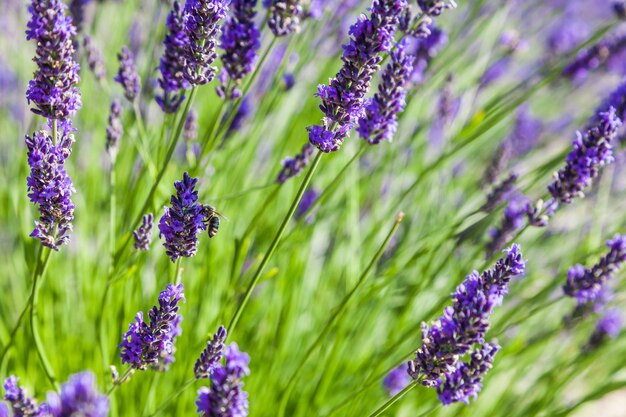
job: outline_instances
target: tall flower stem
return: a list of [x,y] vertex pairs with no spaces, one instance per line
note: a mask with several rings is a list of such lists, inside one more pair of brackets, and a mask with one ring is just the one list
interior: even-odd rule
[[196,380],[195,377],[184,382],[182,386],[168,397],[153,413],[147,417],[154,417],[158,415],[165,410],[166,407],[175,399],[190,387],[191,387]]
[[265,254],[254,275],[250,283],[227,328],[230,336],[232,335],[244,309],[246,306],[254,289],[258,283],[262,273],[277,247],[285,231],[288,224],[292,218],[303,195],[310,182],[323,154],[320,150],[318,152],[309,169],[288,211],[275,235],[273,240],[269,248]]
[[375,411],[368,417],[378,417],[392,406],[402,398],[419,384],[419,379],[411,383],[405,387],[402,391],[395,395]]
[[182,279],[182,271],[181,264],[183,257],[179,257],[176,262],[176,267],[175,265],[176,270],[175,281],[175,285],[177,285],[177,286],[181,283]]
[[39,335],[37,320],[37,303],[38,299],[39,285],[43,280],[46,268],[50,257],[51,249],[42,247],[40,249],[34,276],[31,296],[30,323],[32,335],[34,341],[37,354],[40,362],[48,379],[53,387],[58,391],[59,390],[59,386],[55,378],[53,370],[45,353],[44,347]]
[[137,124],[138,133],[138,140],[136,146],[144,161],[147,165],[153,178],[155,177],[157,172],[156,170],[156,166],[148,150],[150,149],[148,142],[148,138],[144,123],[142,114],[136,99],[133,103],[133,111],[135,116],[135,120]]
[[116,162],[115,157],[112,157],[110,161],[109,184],[109,197],[110,219],[110,227],[109,231],[110,235],[110,250],[111,262],[113,262],[113,258],[115,253],[115,243],[116,221],[116,175],[115,170]]
[[302,359],[298,361],[299,364],[289,380],[282,396],[278,412],[278,417],[283,417],[285,413],[287,404],[298,377],[300,376],[302,370],[313,354],[323,341],[333,326],[347,308],[351,300],[357,291],[363,284],[382,256],[392,237],[399,227],[404,217],[404,213],[400,212],[397,216],[394,224],[389,231],[385,239],[365,269],[362,273],[354,287],[350,290],[336,308],[333,309],[333,313],[327,322],[325,326],[313,343],[308,349]]
[[[154,182],[142,207],[136,219],[133,223],[131,229],[136,229],[140,223],[144,214],[152,202],[157,189],[166,171],[175,149],[183,130],[185,119],[190,109],[197,90],[195,85],[191,90],[190,94],[183,112],[172,137],[166,156]],[[114,267],[118,264],[122,253],[130,242],[133,234],[129,234],[121,246],[117,251],[114,257]]]

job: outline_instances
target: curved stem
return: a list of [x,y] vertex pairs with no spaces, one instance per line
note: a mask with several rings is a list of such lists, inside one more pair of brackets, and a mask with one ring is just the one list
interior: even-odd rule
[[190,387],[197,379],[193,378],[188,380],[176,391],[167,398],[153,413],[148,416],[150,417],[154,417],[161,413],[170,403]]
[[404,217],[404,213],[400,212],[397,216],[394,224],[389,231],[385,239],[359,278],[356,284],[339,304],[321,332],[307,351],[303,359],[299,360],[299,365],[290,378],[281,400],[278,412],[279,417],[284,417],[287,404],[296,381],[302,370],[315,351],[321,344],[337,320],[346,309],[353,296],[365,281],[382,256],[392,237],[399,227]]
[[388,401],[371,414],[370,413],[369,417],[377,417],[387,410],[418,385],[419,381],[414,381],[408,385],[401,391],[388,400]]
[[320,150],[318,152],[305,177],[294,199],[275,236],[268,250],[264,256],[253,277],[247,289],[241,302],[238,306],[227,328],[230,336],[232,334],[249,299],[260,278],[263,271],[276,249],[282,237],[289,222],[293,216],[300,201],[304,193],[310,182],[323,154]]

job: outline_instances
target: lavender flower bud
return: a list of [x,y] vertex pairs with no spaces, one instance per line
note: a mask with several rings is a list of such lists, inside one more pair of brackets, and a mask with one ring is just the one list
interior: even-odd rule
[[626,2],[623,0],[613,1],[613,10],[615,14],[618,18],[622,20],[626,20]]
[[409,363],[409,374],[415,379],[419,379],[424,386],[436,386],[442,375],[454,372],[457,368],[457,363],[460,357],[469,351],[474,344],[484,344],[484,336],[489,326],[489,318],[494,308],[502,303],[503,297],[508,291],[508,284],[511,279],[524,273],[525,265],[518,245],[514,244],[506,252],[506,256],[497,261],[493,269],[485,271],[480,275],[475,271],[467,277],[452,295],[453,305],[446,308],[443,315],[429,327],[422,322],[422,347],[416,351],[414,360]]
[[69,4],[69,11],[72,17],[74,25],[75,25],[77,33],[81,33],[83,30],[84,21],[85,17],[85,6],[92,0],[71,0]]
[[198,125],[197,122],[197,113],[195,110],[191,109],[187,115],[183,129],[183,137],[185,141],[190,142],[195,141],[197,138]]
[[507,139],[505,139],[496,150],[493,155],[489,164],[488,165],[483,177],[483,184],[488,185],[494,184],[496,182],[502,171],[508,164],[513,154],[513,147],[511,142]]
[[215,368],[219,363],[223,355],[224,345],[223,345],[226,339],[227,333],[226,329],[222,326],[220,326],[214,335],[212,340],[208,341],[205,349],[201,353],[194,366],[194,374],[197,379],[210,378]]
[[279,37],[288,35],[294,32],[299,32],[300,28],[300,22],[303,17],[303,9],[301,0],[271,0],[269,6],[269,16],[268,25],[275,36]]
[[166,24],[168,29],[168,33],[164,40],[164,45],[165,49],[163,55],[160,60],[159,68],[161,75],[158,81],[163,93],[155,98],[162,110],[166,113],[175,113],[178,109],[185,97],[181,90],[189,89],[190,85],[184,76],[185,66],[185,51],[189,44],[189,40],[185,30],[183,15],[179,2],[175,1],[172,9],[167,18]]
[[124,88],[125,97],[132,103],[138,96],[140,92],[141,86],[140,78],[137,72],[135,65],[134,57],[131,51],[124,45],[121,52],[117,55],[120,65],[118,73],[114,79],[117,82]]
[[28,23],[26,32],[27,40],[35,40],[37,45],[36,54],[33,60],[37,65],[33,80],[30,81],[26,95],[29,104],[33,102],[36,108],[30,109],[34,113],[49,119],[63,120],[74,114],[81,106],[81,99],[76,86],[80,80],[78,73],[79,65],[74,59],[74,49],[71,38],[76,34],[71,18],[64,15],[66,7],[61,0],[33,0],[29,8],[31,19]]
[[611,57],[620,53],[626,48],[626,35],[603,39],[588,49],[583,51],[569,64],[563,69],[563,76],[570,79],[577,80],[581,80],[587,77],[588,73],[606,64]]
[[182,284],[175,286],[169,283],[167,287],[158,297],[159,307],[153,307],[148,314],[150,322],[146,323],[142,312],[138,312],[134,322],[130,323],[129,329],[123,336],[120,355],[123,363],[131,365],[133,369],[145,370],[148,365],[156,366],[166,364],[171,361],[174,350],[174,338],[180,334],[180,317],[178,313],[179,308],[178,304],[181,300],[185,301]]
[[519,228],[523,226],[527,211],[527,200],[520,196],[511,199],[504,211],[504,217],[499,227],[491,230],[490,235],[491,239],[487,246],[487,251],[486,255],[487,259],[491,258],[496,252],[502,249],[515,234]]
[[409,80],[414,83],[422,83],[425,78],[425,73],[433,59],[437,56],[442,48],[447,44],[448,40],[447,34],[436,26],[427,26],[428,35],[412,38],[408,38],[407,50],[407,54],[415,57],[413,64],[413,71]]
[[417,0],[418,5],[424,14],[431,16],[438,16],[442,14],[444,10],[456,8],[457,6],[454,0]]
[[224,67],[223,76],[220,77],[221,85],[216,88],[219,96],[226,99],[232,99],[240,97],[242,92],[237,88],[245,76],[253,71],[258,57],[257,51],[260,47],[260,32],[254,22],[256,13],[255,9],[257,0],[232,0],[232,14],[225,22],[220,40],[220,46],[225,52],[220,56]]
[[438,396],[441,402],[444,406],[457,402],[463,402],[469,405],[469,398],[472,397],[476,398],[478,394],[482,389],[482,384],[483,376],[492,368],[495,355],[500,348],[497,344],[491,343],[486,343],[478,349],[474,350],[471,355],[469,363],[463,362],[452,372],[445,375],[445,380],[439,380],[437,387]]
[[86,59],[89,67],[92,72],[97,80],[101,83],[106,77],[106,69],[102,55],[100,51],[96,46],[90,36],[84,33],[83,38],[83,44],[84,50],[86,54]]
[[294,177],[300,174],[303,169],[308,163],[310,158],[313,154],[314,150],[314,146],[310,143],[306,143],[303,147],[300,154],[297,155],[293,158],[289,157],[283,160],[282,163],[283,167],[276,180],[277,183],[281,184],[285,182],[290,178]]
[[328,86],[324,85],[319,85],[317,95],[322,101],[320,108],[325,115],[321,124],[308,127],[310,143],[325,153],[337,151],[357,121],[363,110],[363,102],[370,86],[372,75],[377,71],[382,60],[381,53],[385,53],[391,50],[396,28],[400,17],[407,5],[406,0],[374,0],[371,9],[370,18],[362,17],[350,29],[351,38],[349,44],[344,46],[342,59],[344,66],[330,82]]
[[579,305],[583,305],[590,302],[595,302],[601,292],[605,282],[612,278],[612,277],[626,259],[626,235],[616,235],[614,238],[606,242],[609,252],[597,263],[589,269],[581,265],[575,265],[569,269],[566,283],[563,288],[565,294],[576,299]]
[[518,178],[516,174],[512,173],[504,180],[494,186],[491,192],[487,195],[485,204],[481,208],[480,210],[488,213],[492,211],[507,198],[513,190],[515,184]]
[[591,182],[598,174],[600,169],[613,161],[613,154],[611,142],[622,123],[615,113],[615,109],[611,107],[608,112],[600,113],[598,124],[587,131],[584,136],[579,131],[573,143],[573,149],[567,157],[566,166],[556,173],[554,182],[548,188],[555,201],[567,204],[571,203],[572,199],[577,196],[584,196],[583,189],[589,186]]
[[198,198],[198,191],[194,190],[199,179],[191,178],[186,172],[182,181],[176,181],[174,184],[177,191],[177,195],[172,195],[170,202],[172,208],[164,207],[164,213],[159,222],[159,237],[165,237],[164,245],[166,249],[166,254],[171,257],[172,262],[176,261],[179,257],[190,257],[195,255],[197,251],[198,240],[197,235],[202,230],[206,230],[206,226],[204,222],[203,207],[197,202]]
[[53,392],[48,394],[47,401],[51,415],[55,417],[73,417],[77,416],[92,417],[107,417],[109,409],[109,401],[107,396],[98,392],[95,377],[91,372],[85,372],[72,375],[68,381],[62,385],[60,394]]
[[35,223],[35,228],[30,236],[40,239],[43,245],[58,251],[60,246],[69,241],[75,207],[70,197],[75,191],[73,184],[65,169],[64,162],[71,152],[71,147],[74,140],[73,135],[63,132],[60,140],[56,145],[52,138],[44,131],[34,132],[32,138],[26,135],[26,144],[28,151],[28,162],[31,169],[27,182],[30,200],[34,205],[39,205],[40,217]]
[[220,417],[224,416],[235,417],[246,417],[248,414],[248,395],[243,389],[242,377],[249,374],[248,364],[250,359],[248,355],[239,351],[238,347],[234,342],[225,348],[225,364],[215,368],[211,377],[211,388],[202,387],[198,392],[198,398],[196,402],[198,412],[204,417]]
[[589,340],[583,349],[587,353],[588,353],[598,348],[609,339],[615,339],[620,333],[623,326],[624,320],[620,311],[615,309],[613,309],[606,312],[606,314],[598,321],[594,330]]
[[185,31],[189,40],[185,53],[185,67],[184,76],[191,85],[200,85],[205,84],[213,80],[216,70],[211,65],[217,57],[215,50],[217,37],[220,31],[219,23],[226,15],[230,0],[187,0],[183,15]]
[[4,402],[0,402],[0,417],[11,417],[9,406]]
[[153,213],[148,214],[143,216],[143,222],[137,230],[133,231],[134,239],[134,248],[137,250],[148,251],[152,239],[153,219]]
[[383,386],[387,391],[390,396],[394,396],[401,391],[410,383],[411,379],[408,373],[408,368],[407,364],[402,364],[391,371],[387,374],[383,381]]
[[[303,194],[302,198],[297,207],[294,216],[296,220],[301,218],[308,213],[310,209],[318,198],[320,193],[314,189],[309,189]],[[307,218],[307,222],[312,220],[312,215]]]
[[382,74],[382,81],[378,87],[378,91],[364,107],[364,113],[358,120],[357,130],[361,138],[373,145],[385,140],[391,142],[397,129],[397,115],[404,110],[406,94],[404,87],[412,70],[412,62],[414,58],[405,54],[405,43],[401,42],[397,46],[395,51],[390,54],[391,60]]
[[43,417],[47,415],[46,411],[47,407],[43,404],[39,407],[36,400],[28,396],[25,390],[18,385],[18,378],[14,376],[11,376],[5,380],[4,385],[5,393],[4,398],[9,404],[14,417]]
[[106,129],[106,147],[107,151],[112,157],[114,159],[117,153],[119,139],[123,133],[123,127],[121,119],[122,107],[118,100],[114,99],[110,107],[110,111],[108,121],[108,125]]

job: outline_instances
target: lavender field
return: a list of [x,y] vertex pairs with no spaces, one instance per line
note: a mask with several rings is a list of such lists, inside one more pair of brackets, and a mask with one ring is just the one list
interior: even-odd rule
[[0,417],[145,417],[168,416],[238,417],[626,416],[626,273],[620,269],[626,258],[626,5],[624,1],[568,0],[0,0],[0,379]]

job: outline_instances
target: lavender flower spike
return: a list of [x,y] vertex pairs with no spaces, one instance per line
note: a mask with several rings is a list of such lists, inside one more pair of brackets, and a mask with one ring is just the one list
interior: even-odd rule
[[212,340],[208,341],[205,349],[201,353],[194,366],[194,374],[197,379],[210,378],[213,371],[220,361],[222,357],[224,348],[224,343],[226,339],[227,332],[224,326],[220,326],[214,335]]
[[148,314],[150,322],[145,322],[142,312],[137,313],[135,321],[129,325],[129,329],[123,336],[120,355],[123,363],[131,365],[134,369],[145,370],[149,364],[155,367],[162,366],[172,360],[171,355],[174,349],[174,339],[180,332],[180,317],[178,313],[179,308],[178,303],[185,300],[183,292],[183,285],[168,284],[165,290],[161,292],[158,298],[159,307],[153,307]]
[[198,398],[196,402],[198,412],[204,417],[244,417],[248,416],[248,395],[243,389],[242,377],[249,374],[248,364],[250,359],[248,355],[239,351],[238,347],[234,342],[225,348],[225,365],[221,365],[216,368],[211,377],[212,383],[210,388],[203,387],[198,392]]
[[444,380],[439,381],[437,387],[438,396],[443,405],[449,405],[456,402],[463,402],[469,405],[469,398],[472,397],[476,398],[478,394],[482,389],[482,381],[483,377],[493,365],[494,356],[500,348],[497,344],[487,343],[480,348],[472,352],[469,363],[462,362],[453,372],[446,375]]
[[83,45],[86,56],[86,58],[89,68],[92,72],[97,80],[101,83],[106,77],[106,69],[102,55],[100,51],[96,46],[90,36],[84,33],[83,38]]
[[378,87],[378,91],[374,96],[365,106],[363,116],[359,118],[357,130],[361,138],[373,145],[385,140],[391,142],[397,129],[397,114],[403,110],[406,104],[405,100],[406,92],[403,88],[412,72],[414,57],[405,54],[405,42],[400,42],[396,47],[395,51],[390,54],[391,60],[382,74],[382,81]]
[[217,57],[215,50],[217,37],[220,31],[219,23],[226,15],[230,0],[187,0],[183,14],[185,32],[189,39],[185,54],[185,61],[184,76],[191,85],[200,85],[205,84],[213,80],[216,70],[211,65]]
[[584,136],[579,131],[573,143],[573,149],[567,157],[566,166],[555,174],[555,180],[548,188],[554,200],[567,204],[571,203],[572,199],[577,196],[584,196],[583,189],[591,184],[592,180],[598,175],[600,168],[613,162],[613,152],[611,143],[622,123],[617,116],[614,108],[610,107],[607,112],[600,113],[598,123],[587,131]]
[[76,30],[72,23],[71,17],[65,15],[66,7],[61,0],[33,0],[29,8],[31,19],[28,23],[26,33],[28,40],[35,40],[37,45],[36,54],[33,60],[37,65],[33,80],[30,81],[26,95],[28,102],[34,104],[36,108],[31,109],[34,113],[49,119],[64,120],[75,113],[81,106],[81,99],[76,86],[80,80],[78,73],[79,65],[74,59],[74,48],[72,44],[72,36],[76,36]]
[[480,210],[488,213],[494,210],[502,201],[508,197],[513,190],[515,184],[518,178],[517,174],[512,173],[504,180],[495,186],[489,194],[487,195],[485,204],[481,208]]
[[300,22],[304,14],[303,8],[301,0],[268,0],[269,8],[268,12],[269,16],[268,25],[274,35],[278,37],[285,36],[300,30]]
[[123,133],[123,127],[121,119],[122,107],[118,100],[114,99],[111,104],[108,121],[108,125],[106,129],[106,147],[107,151],[112,157],[114,160],[117,153],[118,146],[118,142]]
[[484,272],[480,275],[475,271],[465,279],[452,295],[453,305],[446,308],[443,315],[429,326],[422,322],[422,346],[415,352],[415,359],[409,362],[409,374],[426,386],[437,386],[442,376],[456,371],[459,358],[465,354],[476,344],[483,344],[485,334],[489,326],[489,318],[494,308],[502,303],[504,295],[508,292],[508,284],[511,279],[524,273],[525,265],[519,246],[514,244],[506,251],[506,256],[500,259],[493,268]]
[[156,96],[156,101],[165,113],[175,113],[178,109],[185,97],[182,91],[187,89],[191,86],[184,76],[185,64],[185,51],[188,46],[189,41],[184,29],[183,14],[179,2],[175,1],[166,22],[168,33],[164,40],[165,49],[163,55],[160,60],[159,68],[161,75],[159,79],[159,85],[163,91],[162,95]]
[[385,389],[386,389],[390,396],[394,396],[399,393],[403,389],[410,383],[411,379],[407,371],[407,367],[406,363],[395,368],[387,374],[383,381],[383,385]]
[[63,131],[59,142],[57,143],[44,131],[34,132],[32,137],[26,136],[26,144],[28,151],[28,162],[31,169],[27,182],[30,201],[34,204],[39,205],[40,217],[35,223],[35,228],[30,236],[40,239],[43,245],[58,251],[60,246],[68,242],[74,216],[75,207],[70,197],[75,191],[72,181],[65,169],[64,162],[71,152],[72,144],[74,140],[73,135]]
[[584,347],[584,352],[589,352],[594,350],[601,346],[608,338],[613,339],[617,337],[621,331],[624,323],[624,320],[619,310],[613,309],[606,312],[606,314],[598,321],[594,330],[588,342]]
[[118,73],[113,79],[124,87],[125,96],[132,104],[138,96],[141,88],[140,78],[137,72],[135,65],[133,53],[124,45],[121,52],[117,55],[120,65]]
[[177,191],[177,195],[172,195],[170,200],[171,208],[164,207],[164,213],[159,222],[159,237],[165,237],[164,245],[166,249],[166,253],[174,263],[179,257],[190,257],[195,255],[197,251],[198,240],[197,235],[202,230],[206,230],[206,226],[204,222],[203,208],[201,204],[197,202],[198,198],[198,191],[194,189],[198,181],[198,178],[191,178],[186,172],[182,181],[176,181],[174,185]]
[[224,25],[220,46],[225,52],[220,56],[225,69],[220,77],[221,85],[216,88],[219,96],[226,99],[232,99],[240,97],[242,93],[237,87],[246,75],[252,72],[258,58],[257,51],[260,47],[260,32],[254,22],[257,0],[232,0],[232,14]]
[[491,258],[496,252],[502,249],[515,234],[516,231],[523,226],[527,211],[527,200],[520,195],[512,197],[504,212],[503,220],[500,225],[489,232],[491,239],[487,245],[487,249],[486,253],[487,259]]
[[47,401],[51,415],[55,417],[72,417],[76,416],[93,417],[107,417],[109,409],[109,401],[107,396],[98,392],[96,385],[96,380],[94,374],[90,372],[83,372],[71,376],[69,380],[62,385],[60,395],[54,392],[48,394]]
[[18,378],[14,376],[11,376],[5,380],[4,385],[5,393],[4,398],[9,404],[14,416],[17,417],[42,417],[47,415],[45,412],[47,408],[45,404],[38,406],[36,400],[28,396],[25,390],[18,385]]
[[317,94],[323,103],[319,107],[325,115],[321,124],[308,127],[310,143],[327,153],[337,151],[356,123],[362,113],[364,98],[368,91],[373,73],[377,71],[382,60],[381,53],[385,53],[391,50],[396,29],[400,17],[408,5],[405,0],[373,0],[370,17],[361,17],[350,29],[351,38],[349,44],[343,47],[344,51],[342,58],[344,65],[334,78],[330,80],[329,85],[319,85]]
[[417,0],[418,5],[424,14],[431,16],[438,16],[442,14],[444,10],[456,8],[456,4],[454,0]]
[[148,251],[152,239],[153,219],[153,213],[148,214],[143,216],[143,220],[142,224],[137,230],[133,231],[134,239],[134,249],[142,251]]
[[281,184],[285,182],[290,178],[294,177],[300,174],[303,168],[307,165],[309,160],[313,154],[314,150],[314,146],[310,143],[306,143],[303,147],[301,153],[292,158],[291,157],[285,158],[282,162],[283,167],[278,176],[276,180],[277,183]]
[[606,246],[609,247],[609,252],[603,257],[592,267],[588,269],[581,265],[575,265],[569,269],[566,283],[563,287],[564,293],[569,296],[576,298],[579,306],[595,302],[601,294],[605,282],[610,279],[626,260],[626,235],[616,235],[614,238],[606,242]]

